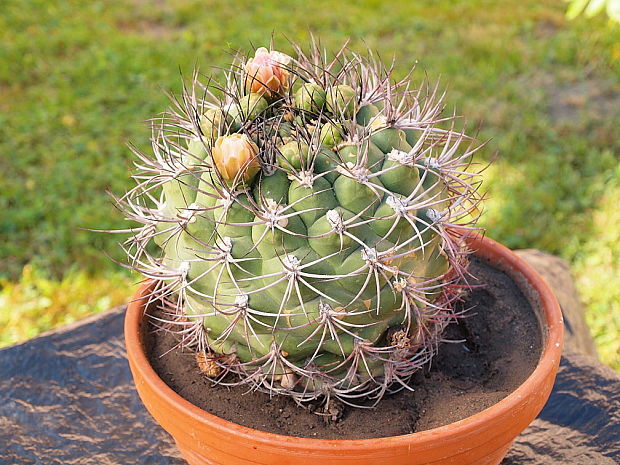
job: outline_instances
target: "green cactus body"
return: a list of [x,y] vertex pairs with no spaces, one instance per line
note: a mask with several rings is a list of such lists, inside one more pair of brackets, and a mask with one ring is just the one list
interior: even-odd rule
[[298,90],[294,93],[295,104],[299,109],[311,112],[312,111],[317,112],[321,110],[325,104],[326,92],[319,85],[312,83],[307,83],[300,86]]
[[[363,72],[335,74],[326,70],[321,80],[311,73],[297,84],[293,81],[280,98],[269,102],[256,94],[244,95],[244,88],[229,90],[240,94],[234,106],[213,100],[195,130],[188,130],[188,150],[169,151],[179,168],[163,182],[159,204],[144,223],[163,252],[150,260],[157,272],[145,269],[162,282],[160,294],[176,303],[177,313],[200,322],[199,346],[226,356],[224,363],[241,383],[292,396],[301,401],[323,396],[347,399],[367,391],[370,396],[385,392],[395,381],[404,381],[430,357],[451,314],[452,279],[463,271],[464,248],[449,228],[477,203],[475,190],[458,180],[472,151],[460,155],[444,132],[429,130],[427,121],[412,121],[409,113],[398,115],[395,89],[388,79],[375,80],[374,61],[361,61],[355,66],[368,68]],[[215,165],[212,140],[239,131],[258,151],[261,170],[256,176],[237,183],[225,182]],[[230,169],[251,162],[234,159],[235,154],[218,153],[220,163],[230,163]],[[162,135],[158,148],[183,146],[172,142],[173,135]],[[298,75],[318,69],[300,57]],[[189,127],[196,108],[192,107],[179,127]],[[152,165],[163,171],[162,155]],[[364,95],[373,95],[373,103],[363,103]],[[231,73],[241,73],[242,66],[235,65]],[[462,140],[454,133],[457,149]]]

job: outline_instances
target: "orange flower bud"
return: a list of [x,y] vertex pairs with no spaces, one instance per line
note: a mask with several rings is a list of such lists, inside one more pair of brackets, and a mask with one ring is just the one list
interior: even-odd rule
[[260,164],[258,158],[258,146],[253,142],[244,134],[232,134],[227,136],[222,136],[217,139],[212,149],[212,157],[218,171],[224,180],[231,183],[236,177],[238,181],[251,181],[260,169]]
[[246,89],[251,92],[260,94],[267,97],[271,97],[280,93],[289,86],[289,73],[286,67],[291,61],[291,57],[283,53],[275,51],[268,51],[266,48],[262,47],[256,50],[254,58],[250,58],[245,65],[245,71],[247,75],[246,82]]

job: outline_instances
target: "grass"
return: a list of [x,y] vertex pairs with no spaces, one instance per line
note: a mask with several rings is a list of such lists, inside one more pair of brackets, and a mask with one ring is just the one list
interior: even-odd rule
[[481,127],[480,139],[491,139],[482,155],[486,161],[500,154],[485,176],[489,195],[484,223],[489,235],[514,248],[536,247],[561,256],[571,263],[603,361],[620,371],[620,225],[616,203],[620,195],[620,134],[620,30],[600,18],[566,22],[563,2],[532,0],[497,2],[486,0],[415,2],[361,1],[357,2],[299,1],[227,2],[169,1],[4,1],[0,17],[0,211],[0,328],[0,343],[8,344],[127,299],[134,278],[124,275],[101,251],[121,259],[116,237],[90,233],[79,228],[117,228],[126,226],[104,191],[123,192],[132,185],[128,179],[132,161],[127,141],[148,150],[148,129],[143,122],[167,107],[166,91],[180,91],[180,73],[188,75],[195,66],[226,65],[230,51],[267,43],[273,33],[280,50],[291,51],[283,35],[304,43],[312,30],[332,50],[350,37],[352,47],[361,51],[367,44],[388,59],[398,59],[397,75],[417,61],[417,78],[440,79],[448,88],[448,106],[467,116],[471,128]]
[[69,270],[61,280],[50,279],[41,271],[30,265],[26,265],[18,282],[0,281],[0,310],[0,327],[5,328],[0,334],[0,346],[13,344],[58,326],[68,324],[95,313],[103,311],[127,302],[128,298],[137,289],[132,280],[122,273],[106,273],[100,276],[91,276],[77,269]]

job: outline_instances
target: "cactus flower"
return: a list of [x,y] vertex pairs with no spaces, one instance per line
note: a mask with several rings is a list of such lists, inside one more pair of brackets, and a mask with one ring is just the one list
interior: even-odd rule
[[286,66],[291,62],[292,58],[283,53],[275,51],[268,51],[265,47],[261,47],[256,50],[254,58],[250,58],[245,65],[245,72],[247,73],[246,84],[246,89],[253,93],[256,93],[270,97],[280,93],[289,86],[289,73]]
[[258,151],[257,145],[253,142],[244,134],[232,134],[227,136],[222,136],[217,139],[212,150],[212,154],[213,160],[217,169],[225,181],[230,182],[236,179],[244,181],[251,181],[261,168],[257,157]]

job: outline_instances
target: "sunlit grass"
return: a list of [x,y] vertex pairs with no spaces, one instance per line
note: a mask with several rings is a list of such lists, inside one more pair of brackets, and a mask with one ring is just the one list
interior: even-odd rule
[[605,194],[600,200],[592,219],[593,223],[593,233],[584,245],[582,253],[575,261],[574,270],[579,291],[588,309],[587,320],[596,340],[601,361],[620,371],[620,294],[620,249],[620,211],[618,204],[620,197],[620,166],[617,167],[615,179],[611,180]]
[[69,271],[62,280],[50,279],[42,272],[31,266],[25,266],[20,281],[14,282],[0,280],[0,328],[5,328],[0,333],[0,346],[13,344],[35,336],[40,333],[62,325],[68,324],[85,317],[128,302],[136,287],[134,283],[136,279],[124,273],[109,273],[104,276],[90,276],[82,271]]

